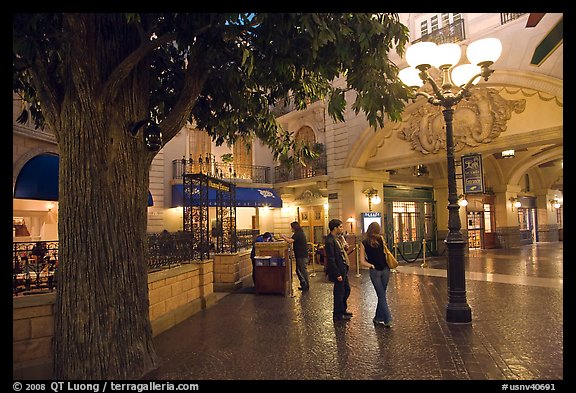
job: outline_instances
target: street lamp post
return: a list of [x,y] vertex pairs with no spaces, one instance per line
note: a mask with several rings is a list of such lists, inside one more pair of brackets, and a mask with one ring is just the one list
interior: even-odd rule
[[[448,254],[447,279],[448,291],[448,302],[446,310],[446,321],[454,323],[471,323],[471,310],[466,300],[464,254],[466,242],[462,233],[457,192],[454,153],[453,128],[454,107],[464,98],[471,97],[470,89],[482,77],[487,81],[493,71],[489,67],[499,58],[502,48],[500,41],[494,38],[487,38],[473,42],[468,46],[466,54],[471,64],[463,64],[452,69],[460,61],[461,50],[459,45],[452,43],[437,45],[431,42],[420,42],[409,47],[406,52],[406,59],[410,67],[400,71],[399,76],[403,83],[410,87],[414,93],[413,97],[422,96],[432,105],[441,106],[446,126],[446,140],[448,183],[448,234],[445,241]],[[440,88],[427,71],[434,65],[442,72],[442,84]],[[433,89],[433,95],[417,90],[427,81]]]

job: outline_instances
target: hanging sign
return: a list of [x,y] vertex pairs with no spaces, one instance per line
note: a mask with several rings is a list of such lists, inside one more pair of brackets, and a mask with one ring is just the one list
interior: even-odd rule
[[469,154],[461,157],[462,172],[463,190],[464,194],[469,194],[484,193],[483,171],[482,166],[482,158],[481,154]]
[[362,224],[362,233],[365,233],[368,227],[372,222],[377,222],[381,227],[382,225],[382,220],[381,213],[379,212],[363,212],[362,214],[361,212]]

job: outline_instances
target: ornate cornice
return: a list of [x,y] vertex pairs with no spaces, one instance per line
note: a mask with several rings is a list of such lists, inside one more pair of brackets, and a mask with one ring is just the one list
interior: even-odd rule
[[57,143],[54,134],[50,131],[43,130],[39,129],[35,129],[17,124],[13,124],[13,133],[19,135],[29,138],[39,140],[56,144]]
[[[461,102],[455,110],[454,115],[454,127],[457,131],[454,136],[455,151],[461,150],[467,146],[473,147],[491,142],[507,129],[507,122],[511,117],[513,113],[522,113],[526,105],[526,99],[514,100],[504,99],[496,89],[482,87],[473,90],[471,97],[467,100]],[[410,142],[412,149],[419,151],[424,154],[435,153],[446,148],[446,135],[444,121],[442,112],[429,105],[422,103],[402,125],[398,133],[399,138]]]

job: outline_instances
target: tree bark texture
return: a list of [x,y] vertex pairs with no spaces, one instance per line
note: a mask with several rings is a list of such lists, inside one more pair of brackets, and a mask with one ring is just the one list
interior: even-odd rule
[[[66,33],[73,35],[68,55],[71,76],[56,125],[60,152],[59,197],[59,274],[55,310],[54,359],[54,379],[137,379],[156,366],[156,356],[153,345],[149,311],[147,268],[147,198],[149,182],[149,169],[154,154],[146,150],[140,133],[134,138],[127,132],[129,123],[146,118],[148,89],[145,67],[137,65],[115,94],[103,94],[102,90],[107,78],[124,57],[127,46],[138,46],[139,39],[136,31],[130,31],[125,23],[110,23],[110,17],[90,13],[81,17],[70,15],[65,26]],[[110,101],[102,100],[103,96],[114,98]]]

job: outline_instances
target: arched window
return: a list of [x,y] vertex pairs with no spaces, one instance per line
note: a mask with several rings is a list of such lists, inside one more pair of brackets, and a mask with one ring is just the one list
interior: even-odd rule
[[297,131],[295,138],[296,141],[300,143],[307,144],[311,146],[316,142],[316,138],[313,129],[308,126],[304,126]]

